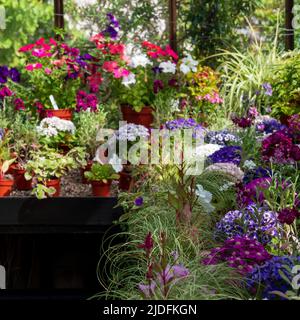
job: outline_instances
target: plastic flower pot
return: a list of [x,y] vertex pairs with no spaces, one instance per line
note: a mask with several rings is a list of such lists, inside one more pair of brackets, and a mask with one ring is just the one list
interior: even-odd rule
[[136,112],[131,106],[127,105],[121,105],[121,111],[123,116],[123,120],[129,122],[127,123],[132,123],[138,125],[142,125],[149,129],[150,129],[152,124],[154,120],[153,114],[153,110],[152,108],[147,106],[143,107],[141,111],[140,112]]
[[85,172],[90,171],[91,167],[92,167],[93,161],[90,160],[85,167],[80,169],[81,173],[82,181],[83,184],[87,184],[91,183],[85,178]]
[[71,109],[64,109],[54,110],[50,109],[52,110],[43,110],[41,114],[41,117],[42,119],[48,117],[57,117],[64,120],[72,120],[73,112],[73,110]]
[[14,180],[10,179],[0,178],[0,197],[4,197],[9,196],[9,195],[11,192],[14,184]]
[[98,197],[110,197],[110,191],[112,180],[108,180],[107,184],[101,181],[93,181],[91,182],[92,186],[92,190],[93,196]]
[[14,176],[16,188],[23,191],[30,190],[32,189],[32,179],[30,180],[26,180],[24,176],[26,170],[22,169],[16,167],[13,174]]
[[49,180],[45,183],[46,187],[50,188],[51,187],[55,188],[56,192],[50,197],[59,197],[60,195],[60,179],[53,179]]

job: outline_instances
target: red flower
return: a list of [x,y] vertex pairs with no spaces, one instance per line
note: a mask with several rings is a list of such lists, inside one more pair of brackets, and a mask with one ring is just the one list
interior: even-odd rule
[[146,237],[143,244],[140,244],[138,247],[145,250],[145,251],[151,253],[149,252],[153,249],[154,243],[153,241],[151,232],[149,232]]
[[32,50],[35,46],[35,44],[28,44],[22,47],[17,51],[21,52],[26,52]]

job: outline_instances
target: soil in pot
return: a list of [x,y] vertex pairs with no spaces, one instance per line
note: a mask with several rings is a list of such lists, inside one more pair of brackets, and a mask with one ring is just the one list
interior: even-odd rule
[[26,170],[22,169],[21,169],[17,167],[17,168],[14,169],[14,174],[15,184],[17,189],[22,191],[31,190],[32,188],[32,179],[30,180],[26,180],[24,175],[25,175]]
[[110,180],[106,183],[99,181],[93,181],[91,182],[92,186],[92,190],[93,196],[98,197],[110,197],[110,192],[112,181],[113,180]]
[[12,190],[14,184],[14,180],[12,179],[0,178],[0,197],[4,197],[9,196]]
[[136,112],[131,106],[126,105],[122,105],[121,107],[121,111],[123,116],[123,120],[133,124],[142,125],[149,129],[150,129],[152,124],[154,120],[153,114],[153,110],[152,108],[147,106],[143,107],[141,111],[140,112]]
[[48,180],[45,185],[50,188],[51,187],[55,188],[56,192],[50,197],[59,197],[60,195],[60,179],[54,179],[52,180]]
[[73,112],[73,110],[71,109],[61,109],[57,110],[45,110],[41,113],[41,117],[43,118],[50,117],[57,117],[64,120],[72,120]]

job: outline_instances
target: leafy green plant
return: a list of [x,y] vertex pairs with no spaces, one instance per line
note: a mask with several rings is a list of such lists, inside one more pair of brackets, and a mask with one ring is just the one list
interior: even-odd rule
[[118,180],[120,176],[118,175],[110,164],[106,164],[94,163],[92,166],[90,171],[85,172],[85,177],[90,181],[101,181],[106,184],[108,180]]
[[3,179],[10,166],[15,160],[15,158],[12,158],[11,153],[11,149],[9,143],[9,137],[10,133],[6,133],[3,129],[0,128],[0,179]]
[[16,162],[20,168],[23,168],[28,160],[30,159],[30,155],[32,151],[37,149],[39,145],[38,140],[35,123],[34,121],[29,121],[26,117],[24,118],[22,114],[18,114],[15,118],[14,126],[12,128],[11,133],[12,131],[11,138],[12,150],[16,158]]
[[[247,107],[252,104],[258,108],[259,112],[264,113],[264,109],[268,106],[268,100],[264,100],[256,94],[263,89],[263,84],[272,76],[272,67],[277,64],[279,60],[278,43],[278,30],[279,26],[277,24],[277,31],[272,45],[265,44],[260,40],[255,39],[255,42],[244,52],[236,48],[232,50],[225,50],[220,54],[215,55],[221,57],[225,60],[218,69],[222,76],[222,80],[221,95],[224,99],[223,107],[226,115],[228,117],[233,113],[243,115]],[[270,97],[265,96],[266,99]]]
[[106,118],[106,112],[101,111],[101,107],[100,110],[97,112],[82,111],[75,115],[76,131],[76,138],[77,144],[85,149],[87,154],[87,159],[91,160],[95,155],[97,149],[100,143],[97,139],[97,135],[99,130],[104,127],[105,122]]
[[299,77],[300,69],[300,53],[297,49],[295,51],[284,54],[278,62],[272,68],[272,73],[270,74],[269,81],[272,85],[273,91],[273,95],[271,100],[272,104],[272,111],[274,115],[290,115],[295,114],[300,112],[300,75]]
[[[48,180],[59,179],[66,174],[70,170],[78,168],[78,164],[74,155],[75,154],[70,153],[63,155],[59,153],[52,149],[44,148],[45,149],[40,149],[31,153],[31,159],[26,163],[25,168],[26,169],[25,178],[30,181],[34,176],[37,181],[37,184],[33,190],[33,194],[35,194],[39,200],[40,199],[44,198],[54,193],[55,191],[53,187],[49,188],[45,186]],[[70,150],[74,153],[76,151]]]

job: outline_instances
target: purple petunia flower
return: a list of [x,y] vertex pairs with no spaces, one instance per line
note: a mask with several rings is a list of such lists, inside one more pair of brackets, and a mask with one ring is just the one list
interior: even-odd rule
[[139,197],[135,199],[134,203],[135,205],[140,207],[141,206],[142,206],[144,201],[143,198],[144,197]]
[[109,23],[113,25],[115,28],[119,28],[120,26],[118,21],[112,13],[108,13],[107,16]]
[[9,75],[12,81],[17,82],[17,83],[20,82],[20,75],[19,71],[15,68],[11,68],[9,72]]

